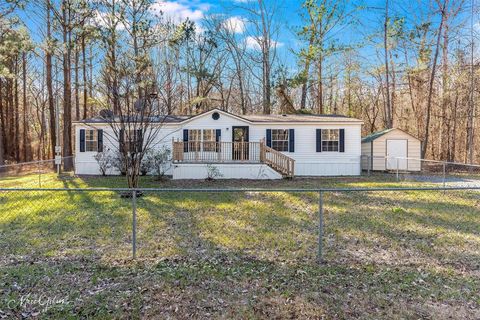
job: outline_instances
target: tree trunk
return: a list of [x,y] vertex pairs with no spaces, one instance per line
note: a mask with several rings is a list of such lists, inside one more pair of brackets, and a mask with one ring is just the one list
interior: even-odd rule
[[442,80],[442,98],[441,135],[441,159],[445,160],[448,156],[449,142],[448,144],[449,138],[448,134],[449,126],[449,122],[447,118],[447,111],[449,103],[448,84],[448,46],[449,42],[448,35],[448,24],[445,24],[445,27],[443,35],[442,62],[443,71]]
[[70,40],[71,33],[69,29],[70,19],[70,13],[67,7],[67,0],[62,0],[62,13],[63,17],[62,32],[64,46],[63,57],[63,69],[64,91],[63,89],[64,96],[63,107],[64,111],[63,118],[63,157],[67,157],[64,162],[64,171],[70,171],[73,169],[72,152],[72,120],[71,113],[72,109],[71,102],[71,38]]
[[323,64],[322,62],[323,58],[322,54],[319,55],[318,64],[318,81],[317,85],[318,89],[317,96],[317,102],[318,114],[323,114],[324,112],[323,99]]
[[5,164],[4,157],[5,152],[4,147],[4,123],[5,125],[4,116],[4,109],[3,98],[4,96],[2,91],[3,87],[3,81],[4,80],[0,79],[0,166]]
[[385,65],[385,79],[386,83],[385,85],[386,89],[385,100],[385,128],[393,128],[392,113],[390,97],[389,64],[388,34],[389,12],[389,2],[390,1],[386,0],[385,12],[384,27],[384,43]]
[[80,120],[80,106],[79,85],[79,52],[78,48],[75,48],[74,57],[74,82],[75,102],[75,120]]
[[86,119],[88,116],[88,104],[87,83],[87,67],[86,54],[85,33],[84,35],[83,33],[81,42],[82,56],[82,61],[83,91],[83,119]]
[[442,15],[438,31],[436,42],[430,79],[429,80],[429,87],[427,103],[426,110],[425,129],[424,140],[422,146],[421,155],[424,160],[427,153],[428,147],[430,128],[430,122],[432,105],[433,91],[435,76],[436,72],[436,68],[439,52],[440,45],[440,41],[442,34],[443,27],[445,22],[446,14],[445,15],[446,2],[449,0],[445,0],[441,9],[441,13]]
[[52,57],[50,47],[52,41],[51,37],[51,33],[50,0],[46,0],[46,11],[47,39],[47,43],[45,51],[46,65],[46,83],[48,95],[49,124],[50,130],[50,140],[51,156],[53,159],[55,147],[57,143],[56,138],[56,115],[54,103],[53,89],[52,72]]
[[20,112],[19,107],[19,89],[18,78],[19,68],[18,55],[15,59],[15,63],[14,94],[14,148],[14,153],[15,161],[20,162],[20,138],[19,117]]
[[467,134],[468,140],[467,144],[468,156],[468,160],[470,164],[474,164],[474,152],[475,148],[474,143],[474,125],[475,109],[474,96],[475,90],[474,67],[474,54],[475,50],[474,45],[474,12],[475,14],[474,8],[475,6],[472,0],[471,17],[470,35],[471,41],[470,68],[470,88],[468,115],[468,127]]
[[31,125],[27,123],[27,117],[29,110],[27,100],[27,53],[23,51],[22,58],[22,68],[23,76],[22,74],[23,82],[23,159],[28,162],[32,160],[32,150],[29,135],[29,125]]

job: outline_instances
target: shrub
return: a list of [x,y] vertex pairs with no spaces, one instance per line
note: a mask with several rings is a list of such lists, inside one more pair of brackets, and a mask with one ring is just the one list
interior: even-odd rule
[[147,154],[146,157],[145,162],[150,166],[150,170],[153,170],[153,174],[159,179],[163,179],[166,173],[171,165],[171,150],[163,145],[158,151],[154,151]]
[[151,173],[152,167],[151,154],[154,152],[150,150],[148,152],[147,150],[140,164],[140,174],[143,176],[147,175],[150,171]]
[[207,178],[204,180],[211,181],[212,181],[218,178],[224,177],[223,176],[223,175],[217,167],[211,164],[207,164]]
[[117,169],[122,175],[126,175],[127,168],[126,167],[126,161],[124,157],[123,153],[117,151],[112,157],[112,167]]
[[105,151],[103,152],[98,152],[94,157],[94,158],[97,162],[99,166],[99,169],[103,176],[105,176],[108,170],[113,167],[113,164],[114,160],[112,156],[109,151]]

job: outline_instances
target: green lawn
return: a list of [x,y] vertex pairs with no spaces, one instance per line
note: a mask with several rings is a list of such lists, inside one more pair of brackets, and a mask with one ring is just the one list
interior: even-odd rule
[[[0,191],[0,295],[0,317],[77,318],[265,318],[361,318],[365,319],[420,318],[480,319],[480,195],[477,191],[333,192],[325,194],[325,263],[317,264],[318,218],[318,193],[188,193],[182,192],[160,193],[148,192],[138,199],[138,259],[131,260],[131,202],[114,192]],[[140,181],[143,187],[174,188],[180,187],[217,188],[260,187],[273,188],[355,187],[399,187],[397,182],[380,177],[305,179],[270,181],[217,181],[213,182],[167,181],[159,182],[147,176]],[[42,186],[56,188],[125,187],[124,177],[83,177],[44,175]],[[0,179],[0,187],[34,185],[38,175]],[[37,303],[18,304],[28,294],[32,297],[63,299],[67,303],[54,303],[46,309]],[[403,182],[400,186],[416,186]]]

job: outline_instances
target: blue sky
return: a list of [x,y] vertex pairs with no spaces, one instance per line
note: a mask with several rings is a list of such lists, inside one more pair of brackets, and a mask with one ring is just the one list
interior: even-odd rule
[[[249,41],[248,37],[252,35],[245,19],[245,12],[237,7],[257,0],[155,0],[154,9],[163,11],[164,15],[172,18],[177,21],[182,21],[187,18],[197,23],[201,23],[202,19],[207,16],[220,14],[230,17],[230,25],[236,30],[238,39],[245,39],[253,51],[255,48],[254,41]],[[364,9],[356,12],[357,24],[343,28],[335,33],[335,38],[341,43],[354,45],[358,43],[368,35],[380,30],[384,13],[385,0],[351,0],[347,11],[351,11],[360,6]],[[280,0],[276,3],[281,5],[278,11],[278,24],[280,28],[277,47],[280,60],[286,64],[293,71],[296,65],[295,57],[291,50],[298,50],[301,44],[296,37],[295,29],[302,25],[300,13],[303,0]],[[429,10],[428,6],[435,2],[427,0],[390,0],[391,12],[398,13],[406,18],[406,23],[411,25],[422,18]],[[38,9],[33,6],[20,15],[22,19],[33,33],[34,40],[39,41],[43,38],[40,31],[44,29],[43,20],[39,15]],[[375,43],[370,43],[360,49],[361,59],[365,64],[376,63],[378,58],[375,50],[382,46],[381,39],[376,39]],[[459,20],[468,18],[468,12],[461,15]],[[477,30],[480,31],[480,25],[477,18]],[[432,22],[436,25],[439,21],[435,20]],[[471,0],[466,0],[468,6]]]

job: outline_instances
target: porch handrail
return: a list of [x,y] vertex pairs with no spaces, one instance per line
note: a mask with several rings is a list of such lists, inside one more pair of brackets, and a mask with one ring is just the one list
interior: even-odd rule
[[225,163],[232,162],[239,163],[264,163],[268,165],[278,172],[287,177],[294,177],[295,160],[280,152],[266,145],[264,140],[257,142],[223,142],[191,141],[186,142],[185,141],[172,141],[173,149],[173,162],[212,163]]
[[260,163],[260,142],[228,142],[190,141],[186,142],[182,141],[172,141],[173,150],[172,155],[174,162],[216,163],[235,162]]
[[294,174],[295,160],[280,152],[270,147],[266,146],[264,142],[262,141],[260,146],[261,162],[267,164],[287,177],[293,178]]

